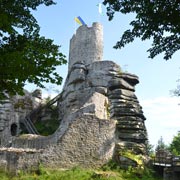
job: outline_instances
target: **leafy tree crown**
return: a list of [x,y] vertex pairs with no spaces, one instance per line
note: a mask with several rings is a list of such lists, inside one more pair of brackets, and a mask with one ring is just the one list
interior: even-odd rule
[[56,67],[59,65],[66,64],[65,54],[64,56],[59,50],[60,46],[54,44],[52,40],[41,36],[39,32],[40,28],[35,18],[32,14],[32,10],[37,10],[38,6],[43,4],[47,6],[55,4],[56,3],[52,0],[0,0],[0,77],[0,97],[3,97],[3,92],[7,92],[9,94],[23,93],[23,88],[26,82],[32,83],[42,88],[44,87],[43,83],[48,83],[61,84],[62,78],[56,71]]
[[115,12],[120,12],[124,14],[133,13],[136,15],[134,20],[130,24],[132,28],[125,31],[119,40],[113,48],[122,48],[127,44],[134,41],[135,38],[139,38],[144,41],[151,38],[153,40],[152,47],[147,50],[150,54],[148,57],[153,58],[157,55],[164,52],[164,59],[166,60],[170,59],[175,52],[180,49],[180,1],[176,0],[118,0],[104,0],[104,5],[107,5],[107,13],[109,20],[113,19]]

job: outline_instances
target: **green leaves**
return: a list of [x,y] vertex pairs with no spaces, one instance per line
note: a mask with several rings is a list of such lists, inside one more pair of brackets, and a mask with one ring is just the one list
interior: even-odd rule
[[131,13],[135,13],[136,15],[135,20],[129,23],[133,28],[124,32],[120,39],[114,47],[116,48],[122,48],[127,44],[131,42],[136,38],[140,38],[143,41],[152,38],[153,42],[152,47],[148,49],[149,54],[150,53],[149,57],[152,58],[161,53],[164,53],[164,59],[169,60],[175,52],[179,50],[180,48],[180,2],[172,0],[137,0],[133,1],[129,0],[104,0],[104,5],[107,5],[107,15],[109,16],[109,20],[113,19],[115,12],[120,12],[124,14]]
[[31,13],[31,9],[35,10],[39,5],[44,4],[47,6],[55,4],[52,0],[23,0],[25,1],[17,0],[1,0],[0,11],[0,92],[0,96],[2,96],[4,91],[10,94],[23,93],[23,88],[26,82],[32,83],[40,87],[44,87],[43,83],[45,82],[57,84],[61,84],[62,78],[56,71],[56,67],[63,64],[67,62],[64,55],[59,51],[60,46],[53,44],[53,41],[40,36],[39,32],[40,28],[36,20]]
[[175,137],[174,135],[172,142],[170,143],[170,147],[169,148],[171,152],[175,155],[180,155],[180,133],[179,131]]
[[168,148],[168,147],[165,143],[163,137],[162,139],[162,135],[158,141],[157,145],[155,149],[156,152],[160,150],[167,150]]

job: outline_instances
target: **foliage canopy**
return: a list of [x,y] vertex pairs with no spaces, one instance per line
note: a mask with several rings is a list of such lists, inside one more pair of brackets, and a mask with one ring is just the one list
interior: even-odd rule
[[66,63],[65,57],[59,50],[60,46],[53,44],[53,40],[40,36],[40,28],[35,18],[32,14],[32,11],[37,9],[38,6],[43,4],[47,6],[55,4],[56,3],[51,0],[0,0],[0,97],[2,97],[4,91],[12,95],[16,93],[23,94],[23,88],[26,82],[33,83],[38,86],[42,88],[44,87],[43,82],[50,83],[61,84],[62,78],[56,71],[56,66],[61,65]]
[[180,155],[180,132],[177,132],[179,133],[175,136],[173,138],[172,142],[170,144],[169,148],[171,152],[175,155]]
[[162,136],[161,136],[159,140],[158,141],[157,145],[155,149],[155,151],[163,150],[167,150],[168,148],[168,147],[165,143]]
[[119,40],[113,48],[122,48],[127,44],[134,41],[135,38],[139,38],[144,41],[145,40],[152,38],[153,41],[152,46],[148,51],[150,53],[149,57],[152,58],[161,53],[164,53],[164,59],[169,60],[175,52],[180,49],[180,1],[176,0],[118,0],[104,0],[104,5],[107,5],[107,13],[109,20],[113,19],[115,12],[120,12],[124,14],[133,13],[136,15],[134,20],[130,24],[132,28],[125,31]]

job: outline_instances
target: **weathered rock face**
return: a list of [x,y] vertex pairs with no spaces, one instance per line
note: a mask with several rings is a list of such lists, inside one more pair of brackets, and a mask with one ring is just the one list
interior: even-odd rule
[[[71,56],[68,75],[62,92],[62,97],[59,103],[59,113],[61,117],[61,124],[56,133],[57,141],[57,145],[45,150],[45,154],[42,157],[41,161],[52,166],[71,167],[75,165],[79,165],[85,167],[92,167],[99,166],[107,162],[113,156],[115,144],[115,130],[116,121],[109,118],[108,107],[109,102],[107,94],[108,92],[108,83],[114,73],[119,73],[119,66],[110,61],[100,61],[100,58],[96,59],[92,58],[92,54],[102,57],[102,50],[101,50],[102,45],[98,45],[95,49],[91,48],[91,53],[86,53],[86,56],[79,57],[78,60],[76,55],[72,57],[72,52],[70,52]],[[100,24],[94,24],[92,28],[88,28],[85,32],[81,27],[76,33],[81,33],[81,28],[84,34],[83,42],[88,42],[90,48],[94,44],[99,43],[96,38],[94,40],[94,33],[92,35],[93,40],[89,41],[91,33],[88,32],[100,32],[99,31]],[[78,49],[78,44],[81,48],[82,39],[79,40],[79,35],[73,37],[73,45],[71,40],[70,46],[74,54],[83,54],[84,48]],[[100,47],[99,52],[97,47]]]
[[[54,154],[58,154],[57,151],[63,153],[63,155],[57,155],[60,157],[56,163],[58,164],[66,162],[67,167],[75,164],[93,166],[105,163],[98,155],[92,162],[92,153],[97,155],[100,150],[99,149],[109,155],[104,159],[111,159],[114,153],[114,145],[116,145],[116,152],[126,149],[128,150],[132,150],[137,154],[146,154],[146,147],[145,147],[147,138],[146,129],[144,123],[145,118],[141,107],[135,94],[135,86],[139,81],[137,76],[121,72],[120,67],[112,61],[100,61],[99,59],[89,58],[86,52],[87,57],[83,56],[77,60],[77,56],[71,56],[68,75],[63,89],[61,102],[59,102],[59,111],[62,119],[61,124],[55,135],[60,136],[59,148],[55,147],[50,152],[54,151],[51,156],[46,150],[46,156],[51,157],[50,159],[55,159]],[[73,36],[70,46],[74,54],[82,54],[78,48],[79,43],[81,48],[82,40],[78,41],[78,34],[77,37]],[[107,128],[103,127],[99,135],[100,139],[96,139],[99,132],[96,128],[96,123],[102,121],[110,123]],[[90,121],[94,124],[88,126],[88,130],[95,133],[93,139],[91,133],[82,132],[82,126],[85,130]],[[72,139],[70,135],[72,127],[74,132],[78,132],[74,134],[74,136],[78,138]],[[81,139],[86,139],[82,147],[79,137],[84,137]],[[86,38],[89,38],[90,34],[88,36],[84,35],[83,43],[86,42]],[[108,144],[102,142],[106,139],[102,138],[105,136],[108,140]],[[87,157],[83,160],[79,157]],[[66,139],[66,146],[64,143],[64,139]],[[78,31],[79,34],[81,31],[81,27]],[[89,143],[93,140],[95,143]],[[85,32],[83,28],[82,30],[84,34]],[[76,50],[73,46],[77,46]],[[89,28],[86,33],[89,33]],[[98,49],[93,50],[98,52]],[[48,164],[51,164],[49,159]],[[68,154],[71,154],[70,158]]]
[[117,141],[117,148],[123,149],[125,148],[133,150],[136,153],[146,154],[146,149],[145,147],[147,139],[147,135],[146,128],[144,122],[146,118],[144,117],[142,109],[136,96],[134,93],[135,89],[134,87],[139,81],[137,76],[130,74],[122,73],[119,77],[115,77],[114,79],[109,82],[109,92],[110,110],[111,118],[116,119],[117,121],[116,131]]
[[[145,118],[143,114],[142,109],[135,94],[135,86],[139,81],[137,76],[121,72],[120,67],[112,61],[102,61],[102,26],[95,22],[92,27],[82,26],[77,30],[77,34],[72,37],[70,44],[70,52],[68,74],[61,95],[61,99],[58,103],[59,111],[59,117],[61,124],[55,133],[48,137],[34,136],[31,138],[17,138],[12,142],[13,147],[19,147],[33,149],[42,149],[42,153],[38,154],[34,164],[38,163],[37,158],[44,166],[57,167],[71,167],[75,166],[92,167],[100,166],[107,162],[115,155],[123,165],[125,158],[118,155],[118,151],[125,150],[132,150],[137,154],[146,154],[146,148],[145,148],[147,137],[146,130],[144,122]],[[25,155],[21,161],[16,162],[21,164],[16,167],[23,167],[28,161],[30,156]],[[136,162],[128,160],[128,162],[134,165]],[[34,161],[31,159],[30,164]]]

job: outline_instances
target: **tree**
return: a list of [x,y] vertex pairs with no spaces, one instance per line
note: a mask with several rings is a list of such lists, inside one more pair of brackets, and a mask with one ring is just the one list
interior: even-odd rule
[[148,51],[150,53],[149,58],[153,58],[157,55],[164,52],[164,59],[169,60],[175,52],[180,49],[180,1],[178,0],[104,0],[103,4],[107,6],[107,13],[109,20],[113,19],[115,12],[120,12],[124,14],[133,13],[136,15],[134,20],[129,24],[133,27],[125,31],[120,39],[113,48],[117,48],[116,49],[124,47],[127,44],[134,41],[135,38],[139,38],[143,41],[152,38],[153,41],[152,46]]
[[153,151],[154,146],[151,144],[150,143],[148,140],[146,145],[147,153],[148,156],[153,156],[154,154],[154,149]]
[[[180,96],[180,79],[177,80],[177,85],[176,89],[170,91],[170,93],[174,96]],[[180,104],[179,103],[179,105],[180,105]]]
[[169,148],[171,152],[175,155],[180,155],[180,132],[177,132],[179,133],[175,136],[173,138],[172,142],[170,144]]
[[53,44],[53,40],[40,36],[40,28],[35,18],[32,14],[32,11],[37,9],[38,6],[43,4],[47,6],[55,4],[56,3],[51,0],[0,0],[0,99],[5,92],[11,95],[18,93],[23,95],[23,88],[26,82],[33,83],[39,87],[44,88],[43,82],[49,83],[61,84],[62,78],[56,71],[56,66],[61,65],[66,63],[65,57],[59,50],[60,46]]
[[164,142],[163,137],[162,139],[162,135],[158,141],[157,145],[155,149],[156,152],[160,150],[167,150],[168,147],[167,146]]

